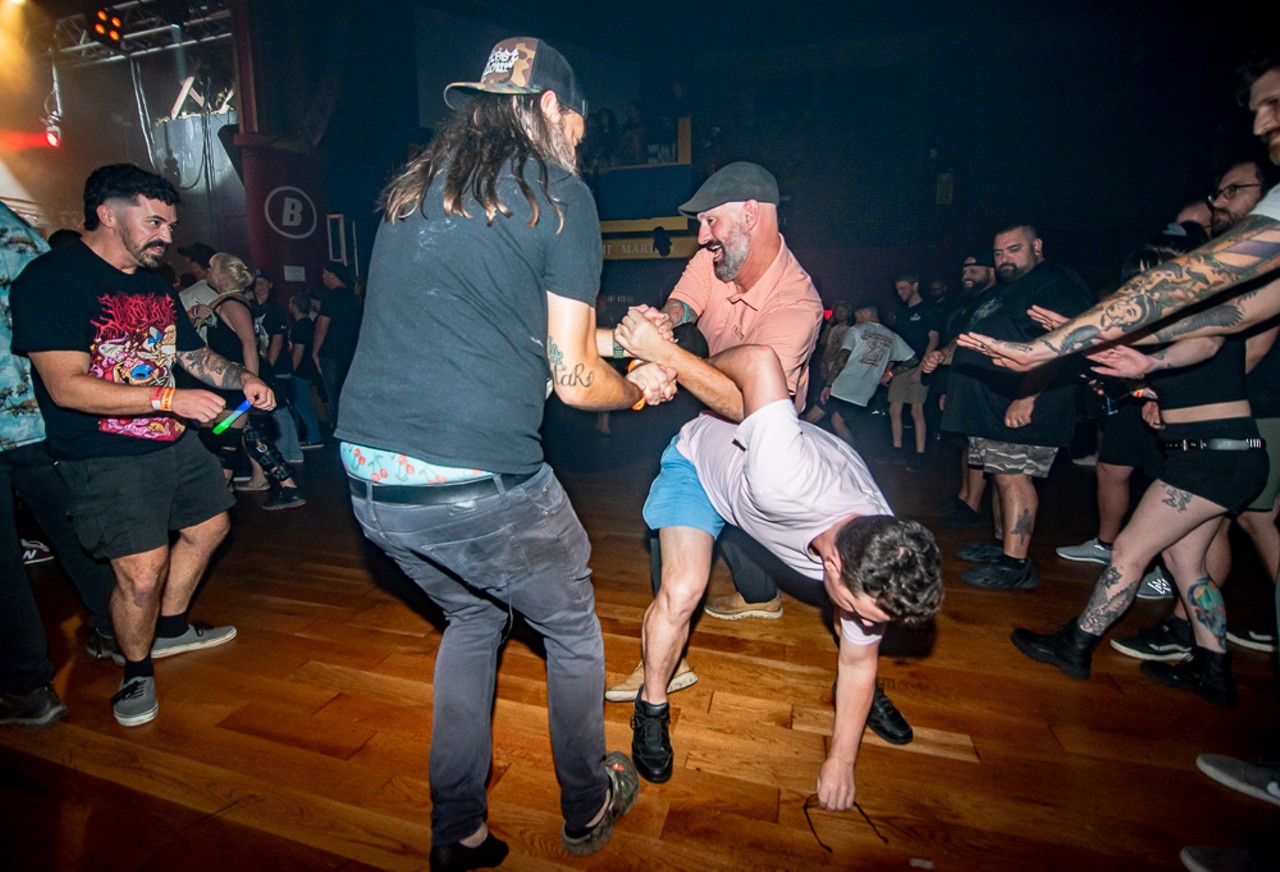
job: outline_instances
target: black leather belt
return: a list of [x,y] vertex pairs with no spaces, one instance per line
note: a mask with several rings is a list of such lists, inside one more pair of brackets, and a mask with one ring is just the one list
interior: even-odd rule
[[1242,451],[1265,448],[1265,441],[1259,438],[1241,439],[1219,438],[1203,439],[1163,440],[1163,445],[1166,450],[1181,450]]
[[348,478],[350,490],[353,496],[382,503],[406,505],[438,505],[458,503],[496,495],[519,486],[533,477],[536,473],[522,474],[501,474],[471,481],[430,485],[382,485],[351,477]]

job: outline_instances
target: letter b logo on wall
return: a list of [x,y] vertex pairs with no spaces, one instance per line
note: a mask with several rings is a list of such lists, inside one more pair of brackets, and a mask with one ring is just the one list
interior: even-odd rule
[[264,203],[264,212],[267,222],[277,234],[290,239],[305,239],[315,232],[318,222],[318,217],[314,204],[308,195],[298,187],[282,186],[274,189],[267,196]]

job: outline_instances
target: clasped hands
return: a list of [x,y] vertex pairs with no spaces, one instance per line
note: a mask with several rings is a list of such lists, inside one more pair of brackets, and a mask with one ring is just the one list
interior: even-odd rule
[[642,363],[629,371],[625,377],[642,391],[646,402],[654,405],[671,400],[677,393],[676,370],[662,361],[670,362],[670,353],[677,348],[674,343],[672,323],[665,313],[646,305],[631,307],[614,332],[615,339],[626,351]]

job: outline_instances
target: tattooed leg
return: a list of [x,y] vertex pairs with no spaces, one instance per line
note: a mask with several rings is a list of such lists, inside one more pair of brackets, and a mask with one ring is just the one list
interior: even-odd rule
[[[1187,600],[1193,621],[1192,626],[1198,645],[1211,650],[1221,652],[1226,650],[1226,622],[1224,602],[1220,592],[1212,579],[1206,576],[1195,582],[1187,592]],[[1212,644],[1204,644],[1212,639]]]
[[1137,573],[1124,574],[1120,568],[1114,565],[1108,565],[1104,571],[1094,589],[1090,599],[1079,619],[1078,626],[1084,631],[1094,635],[1101,635],[1123,615],[1133,601],[1141,576]]
[[1002,535],[1005,555],[1020,559],[1027,557],[1034,528],[1039,496],[1029,475],[1000,473],[995,476],[1001,504]]
[[1185,513],[1190,502],[1193,497],[1191,493],[1163,483],[1163,496],[1161,500],[1162,504],[1171,508],[1180,513]]

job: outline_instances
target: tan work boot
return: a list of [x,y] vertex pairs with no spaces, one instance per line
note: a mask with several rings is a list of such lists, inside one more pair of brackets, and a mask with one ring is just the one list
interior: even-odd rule
[[779,594],[769,601],[760,603],[747,603],[737,591],[731,595],[709,598],[704,607],[704,614],[714,618],[731,621],[749,618],[757,618],[773,620],[781,617],[783,613],[782,598]]
[[[605,693],[605,700],[612,702],[625,702],[634,701],[644,684],[644,666],[642,661],[626,679],[608,688]],[[681,657],[677,669],[667,687],[668,694],[690,687],[698,681],[698,676],[691,668],[684,657]]]

